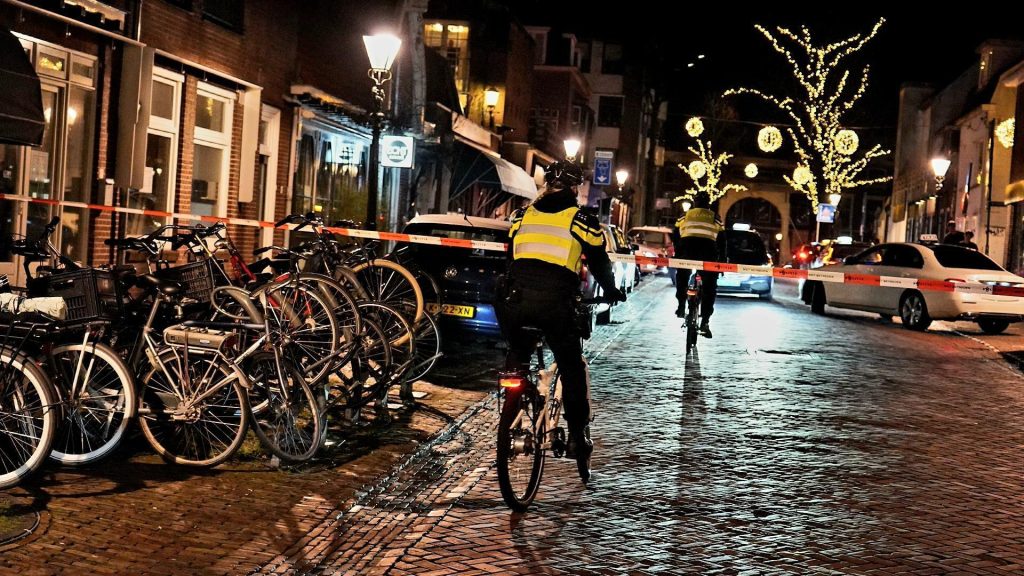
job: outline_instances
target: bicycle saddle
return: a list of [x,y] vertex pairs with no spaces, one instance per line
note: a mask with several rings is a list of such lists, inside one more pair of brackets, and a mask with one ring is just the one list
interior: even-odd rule
[[167,296],[173,296],[181,294],[185,289],[184,285],[180,282],[159,278],[151,274],[146,274],[138,277],[136,285],[142,288],[148,287],[154,287],[161,293]]

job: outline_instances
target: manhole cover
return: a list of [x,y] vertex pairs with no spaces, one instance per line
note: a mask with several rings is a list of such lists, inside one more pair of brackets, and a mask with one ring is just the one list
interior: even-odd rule
[[11,498],[0,495],[0,545],[6,544],[28,536],[39,525],[39,514],[30,507]]

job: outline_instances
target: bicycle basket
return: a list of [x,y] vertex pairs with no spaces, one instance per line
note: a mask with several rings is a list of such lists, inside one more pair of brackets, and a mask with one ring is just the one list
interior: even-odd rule
[[79,325],[98,320],[114,320],[121,317],[122,298],[120,284],[112,272],[98,269],[84,269],[68,272],[61,272],[32,279],[28,284],[29,297],[59,297],[64,299],[67,307],[65,322],[69,325]]
[[214,287],[212,262],[207,259],[189,263],[176,267],[157,270],[154,274],[159,278],[181,282],[186,287],[183,296],[194,300],[200,303],[209,303],[211,299],[211,293]]

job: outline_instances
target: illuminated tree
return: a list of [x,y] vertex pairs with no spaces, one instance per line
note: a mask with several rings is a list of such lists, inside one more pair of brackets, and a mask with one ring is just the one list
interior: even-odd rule
[[709,203],[715,201],[731,191],[743,191],[747,189],[745,186],[736,184],[721,184],[722,169],[733,156],[724,152],[717,155],[713,153],[710,140],[705,142],[697,138],[696,147],[690,146],[689,151],[697,158],[686,165],[681,164],[677,165],[693,180],[694,187],[688,189],[681,195],[675,198],[674,201],[692,200],[700,193],[707,194]]
[[851,111],[865,93],[868,84],[869,66],[864,67],[854,88],[850,70],[843,67],[843,60],[861,50],[868,41],[875,37],[884,21],[881,17],[868,34],[858,34],[844,40],[823,46],[815,46],[808,28],[801,27],[798,34],[784,27],[777,27],[774,33],[758,24],[757,29],[788,62],[800,87],[801,97],[780,97],[750,87],[727,90],[724,95],[751,94],[776,107],[790,118],[793,124],[786,129],[801,165],[809,171],[809,179],[803,171],[800,178],[783,177],[793,189],[806,195],[812,201],[812,209],[816,212],[819,198],[832,194],[840,194],[845,190],[887,181],[891,178],[861,179],[859,175],[873,159],[890,154],[878,144],[857,155],[859,139],[855,133],[841,126],[842,118]]

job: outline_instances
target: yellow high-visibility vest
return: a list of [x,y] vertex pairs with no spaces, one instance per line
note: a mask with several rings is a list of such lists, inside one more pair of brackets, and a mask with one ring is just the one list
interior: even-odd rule
[[689,237],[696,237],[716,240],[718,234],[721,230],[721,226],[716,221],[716,216],[715,212],[709,209],[701,208],[693,208],[686,212],[684,217],[679,219],[676,224],[680,231],[680,236],[684,238]]
[[531,206],[526,209],[521,218],[515,219],[509,232],[513,240],[513,260],[535,259],[566,268],[574,273],[580,273],[582,246],[573,233],[584,241],[595,246],[602,246],[604,241],[601,231],[584,224],[576,216],[579,211],[579,207],[571,207],[555,213],[545,213]]

